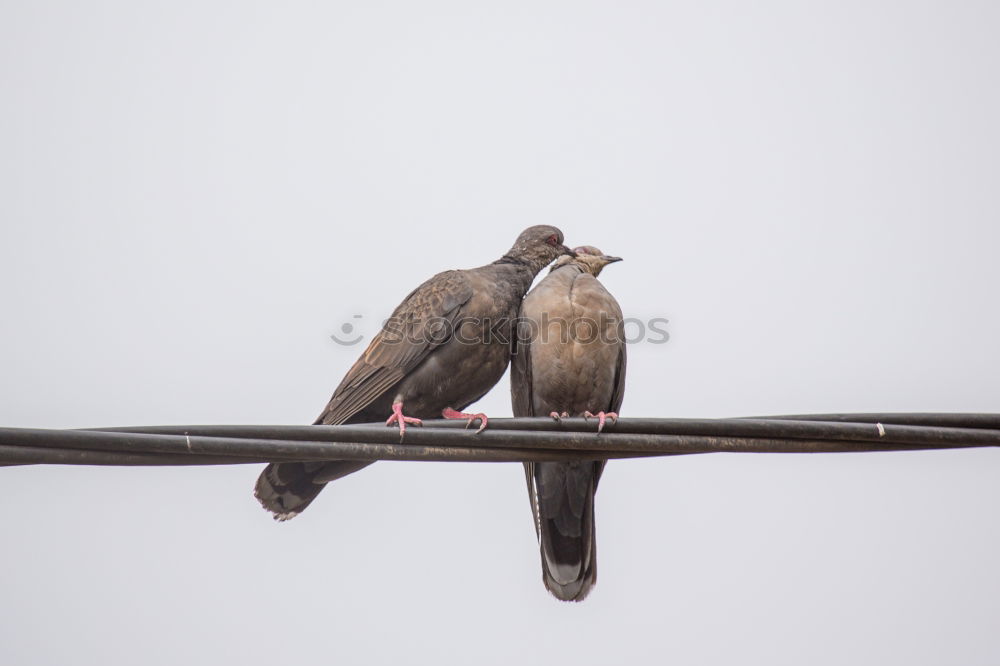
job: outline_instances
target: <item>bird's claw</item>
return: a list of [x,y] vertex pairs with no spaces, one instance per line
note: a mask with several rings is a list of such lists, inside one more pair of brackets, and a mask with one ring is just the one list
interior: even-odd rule
[[422,426],[422,419],[406,416],[402,413],[403,403],[399,402],[392,405],[393,414],[386,420],[386,427],[398,423],[400,434],[400,442],[402,442],[404,437],[407,424]]
[[584,419],[594,418],[595,417],[599,419],[598,429],[598,433],[602,432],[605,425],[606,419],[610,419],[613,425],[618,419],[618,414],[615,412],[605,412],[601,411],[596,414],[594,414],[588,411],[584,411]]
[[548,415],[557,422],[561,422],[562,418],[568,418],[569,416],[568,412],[562,412],[561,414],[555,411],[553,411]]
[[480,427],[477,429],[476,434],[482,432],[488,426],[488,418],[486,414],[482,413],[466,413],[455,410],[449,407],[442,410],[442,416],[446,419],[467,419],[466,430],[476,420],[480,420]]

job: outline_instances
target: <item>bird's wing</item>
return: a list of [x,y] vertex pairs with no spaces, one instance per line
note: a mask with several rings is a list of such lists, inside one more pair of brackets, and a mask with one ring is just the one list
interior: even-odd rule
[[519,319],[512,345],[511,379],[510,380],[513,416],[518,417],[533,416],[531,355],[530,324],[523,319],[523,309],[522,315]]
[[[514,416],[546,416],[559,405],[543,405],[539,407],[540,413],[535,413],[536,409],[533,387],[537,380],[545,385],[547,377],[557,373],[547,373],[547,364],[554,361],[558,353],[556,344],[565,331],[559,327],[572,320],[572,306],[568,296],[573,284],[573,277],[579,273],[579,269],[572,266],[556,268],[527,294],[520,310],[514,353],[511,368],[511,384],[512,406]],[[534,377],[533,367],[537,363],[543,376]],[[553,344],[544,344],[549,340]]]
[[465,271],[446,271],[431,278],[412,291],[395,310],[389,319],[336,389],[326,407],[315,423],[329,425],[344,423],[378,398],[402,379],[428,356],[434,349],[443,344],[453,335],[455,322],[460,318],[462,308],[473,296],[473,289]]
[[619,413],[624,397],[627,358],[625,341],[622,340],[616,369],[615,384],[613,393],[611,398],[609,411]]
[[[522,307],[512,345],[512,355],[510,384],[511,388],[512,410],[515,417],[533,416],[533,402],[531,388],[532,382],[531,359],[530,353],[531,345],[529,325],[524,319],[525,315]],[[534,464],[527,461],[524,465],[532,514],[537,536],[539,531],[537,499],[534,487]]]

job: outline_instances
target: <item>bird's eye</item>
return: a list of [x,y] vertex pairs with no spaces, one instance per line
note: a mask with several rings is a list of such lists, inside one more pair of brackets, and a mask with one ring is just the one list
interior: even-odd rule
[[554,246],[558,244],[558,240],[557,236],[553,234],[553,235],[549,236],[546,242],[550,245]]

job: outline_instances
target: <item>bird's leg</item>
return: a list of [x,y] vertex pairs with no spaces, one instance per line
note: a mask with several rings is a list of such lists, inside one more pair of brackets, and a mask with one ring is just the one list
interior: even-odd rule
[[403,402],[397,402],[392,405],[393,414],[386,420],[386,426],[398,423],[400,434],[400,441],[402,442],[405,432],[406,424],[411,424],[421,426],[422,422],[421,419],[405,416],[402,411],[403,407]]
[[467,419],[466,429],[476,420],[480,420],[481,424],[476,433],[482,432],[487,427],[488,419],[484,413],[466,413],[455,410],[447,406],[442,412],[442,416],[446,419]]
[[587,419],[594,417],[599,418],[598,433],[602,432],[606,419],[611,419],[612,423],[616,423],[618,419],[618,414],[615,412],[607,412],[601,411],[596,414],[594,414],[588,411],[584,411],[584,418]]
[[568,418],[569,416],[568,412],[562,412],[561,414],[555,411],[551,411],[549,415],[552,419],[560,423],[562,418]]

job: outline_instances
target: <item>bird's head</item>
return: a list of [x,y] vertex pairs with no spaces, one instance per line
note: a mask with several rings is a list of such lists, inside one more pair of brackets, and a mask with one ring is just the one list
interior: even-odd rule
[[526,229],[520,234],[512,247],[505,257],[528,266],[536,273],[562,254],[572,255],[573,251],[565,245],[563,233],[557,227],[546,225],[536,225]]
[[582,267],[584,271],[588,272],[596,278],[605,266],[611,263],[622,261],[622,258],[618,257],[605,255],[602,251],[595,247],[591,246],[582,246],[572,249],[572,256],[565,256],[560,258],[553,268],[554,269],[570,263],[574,263]]

